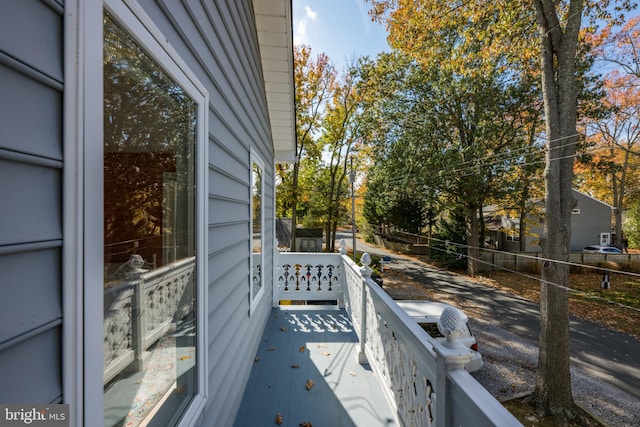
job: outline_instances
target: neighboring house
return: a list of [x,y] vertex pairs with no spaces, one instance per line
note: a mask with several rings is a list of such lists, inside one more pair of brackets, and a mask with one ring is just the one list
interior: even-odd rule
[[[592,244],[611,244],[612,214],[613,207],[588,195],[576,190],[572,191],[577,203],[572,214],[571,230],[572,234],[570,248],[571,252],[579,252],[586,246]],[[495,248],[511,252],[516,252],[520,250],[519,233],[520,227],[519,212],[504,213],[510,211],[492,206],[484,210],[485,223],[490,233],[490,240]],[[541,248],[539,244],[540,237],[544,231],[540,219],[531,218],[526,225],[526,252],[540,252]]]
[[[183,424],[231,425],[237,412],[272,305],[274,244],[274,163],[293,160],[295,145],[291,0],[181,1],[153,0],[57,1],[4,1],[0,15],[0,199],[0,279],[3,295],[0,305],[0,403],[70,403],[72,425],[98,426],[122,421],[122,415],[135,418],[145,402],[136,401],[118,378],[124,370],[158,363],[147,349],[151,344],[164,349],[159,369],[171,368],[174,391],[157,409],[160,426],[180,419]],[[139,392],[157,393],[146,377],[134,379]]]

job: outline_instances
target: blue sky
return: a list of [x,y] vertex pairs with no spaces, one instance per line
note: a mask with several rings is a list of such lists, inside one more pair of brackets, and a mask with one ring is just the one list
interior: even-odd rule
[[372,21],[368,14],[371,5],[363,0],[293,0],[294,41],[296,45],[304,44],[312,47],[312,55],[315,56],[323,52],[329,56],[338,70],[342,71],[351,58],[368,55],[373,58],[380,52],[390,50],[386,41],[386,31],[383,26]]

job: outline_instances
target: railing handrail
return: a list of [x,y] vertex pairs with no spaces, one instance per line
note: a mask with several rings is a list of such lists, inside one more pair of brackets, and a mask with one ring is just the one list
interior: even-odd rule
[[174,262],[158,268],[142,273],[139,278],[146,281],[153,279],[164,274],[178,270],[185,267],[192,268],[195,262],[195,256],[193,256],[178,260]]

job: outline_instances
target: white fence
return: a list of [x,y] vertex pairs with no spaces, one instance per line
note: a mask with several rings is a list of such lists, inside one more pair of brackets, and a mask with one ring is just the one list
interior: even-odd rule
[[[541,262],[538,258],[542,255],[536,252],[521,252],[515,253],[480,249],[480,271],[496,271],[507,270],[531,272],[539,272]],[[624,269],[626,271],[640,271],[640,254],[632,254],[578,253],[571,253],[569,262],[578,265],[583,265],[595,267],[603,267]]]
[[520,426],[519,421],[509,412],[462,367],[471,358],[470,349],[457,345],[452,338],[445,343],[433,339],[370,278],[371,270],[368,266],[368,255],[363,255],[364,267],[359,267],[345,255],[321,254],[281,253],[276,268],[276,300],[336,300],[343,304],[351,318],[360,340],[360,358],[362,362],[368,362],[385,386],[390,400],[396,407],[401,424],[407,426]]

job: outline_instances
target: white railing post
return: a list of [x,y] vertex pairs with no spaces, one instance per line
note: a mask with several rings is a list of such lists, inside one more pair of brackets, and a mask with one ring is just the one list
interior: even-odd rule
[[276,309],[279,305],[279,293],[277,280],[278,270],[280,268],[279,257],[279,251],[278,247],[280,243],[276,237],[274,240],[274,246],[272,274],[272,307]]
[[138,371],[145,369],[145,347],[146,323],[145,309],[146,299],[144,282],[144,278],[140,278],[133,283],[134,292],[133,293],[131,343],[134,354],[134,369]]
[[436,350],[437,358],[437,375],[436,382],[435,411],[436,415],[435,424],[436,427],[445,427],[445,423],[447,418],[447,404],[446,400],[447,392],[447,376],[449,371],[453,369],[463,369],[466,364],[471,361],[473,355],[472,351],[464,346],[459,340],[463,335],[467,329],[466,322],[459,310],[453,307],[447,307],[442,313],[437,323],[437,326],[440,332],[445,338],[445,342],[437,342],[434,346]]
[[[342,282],[342,290],[341,294],[342,298],[342,304],[339,300],[338,304],[340,308],[344,308],[347,303],[349,297],[348,294],[349,293],[348,286],[348,274],[346,266],[343,259],[343,270],[344,274]],[[345,239],[341,239],[339,243],[339,247],[338,251],[341,256],[346,255],[347,251],[346,250],[346,243]]]
[[366,282],[371,278],[372,270],[369,266],[371,262],[370,255],[364,252],[361,258],[361,264],[364,266],[360,269],[360,273],[362,276],[361,303],[360,346],[359,359],[360,363],[366,363],[367,361],[365,350],[367,339],[367,331],[366,327],[367,323],[367,286]]
[[447,411],[446,399],[447,371],[448,371],[446,359],[440,352],[436,352],[436,377],[434,389],[435,391],[432,395],[432,405],[434,408],[434,416],[433,425],[436,427],[446,427],[446,409]]

